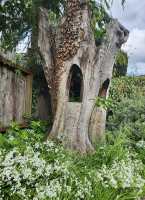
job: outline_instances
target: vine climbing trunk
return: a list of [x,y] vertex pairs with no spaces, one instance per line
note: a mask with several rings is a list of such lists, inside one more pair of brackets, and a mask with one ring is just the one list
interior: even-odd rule
[[[86,150],[93,151],[92,141],[96,140],[100,135],[105,124],[106,116],[106,112],[101,108],[96,108],[94,101],[89,101],[99,96],[103,98],[107,96],[111,79],[114,62],[121,46],[128,38],[129,33],[123,26],[119,24],[117,19],[114,19],[109,23],[106,35],[101,46],[96,47],[94,37],[91,28],[91,13],[88,4],[83,0],[69,0],[66,4],[63,16],[56,28],[48,19],[49,17],[49,12],[43,8],[39,8],[39,35],[38,42],[39,54],[42,60],[45,76],[50,90],[53,120],[53,125],[48,137],[48,139],[63,131],[64,133],[64,146],[83,151],[81,152],[86,152]],[[79,71],[82,77],[80,91],[81,95],[80,102],[69,102],[69,96],[71,84],[71,79],[73,71]]]

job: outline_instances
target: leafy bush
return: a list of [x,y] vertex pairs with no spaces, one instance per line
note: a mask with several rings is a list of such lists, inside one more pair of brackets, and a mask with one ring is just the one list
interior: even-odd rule
[[129,76],[131,77],[122,77],[119,79],[114,79],[112,82],[110,97],[111,96],[113,100],[113,105],[109,111],[109,113],[111,109],[111,115],[108,115],[108,121],[107,126],[108,130],[113,131],[111,132],[117,133],[119,128],[131,138],[136,141],[138,141],[142,139],[145,139],[145,88],[144,86],[145,82],[145,78],[143,77],[134,77]]
[[115,102],[120,102],[122,98],[127,98],[132,99],[137,96],[140,96],[145,95],[145,77],[127,76],[123,76],[125,77],[115,78],[113,79],[111,83],[110,94],[109,92],[110,99],[111,97],[115,104]]
[[40,120],[40,119],[39,117],[35,117],[33,114],[31,115],[24,114],[23,116],[27,121],[29,125],[29,128],[32,129],[34,129],[32,130],[36,133],[34,134],[44,135],[47,131],[51,124],[51,119],[49,116],[48,119],[44,120]]

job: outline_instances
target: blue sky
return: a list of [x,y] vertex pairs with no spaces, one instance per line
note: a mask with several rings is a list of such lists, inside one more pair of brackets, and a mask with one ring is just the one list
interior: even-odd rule
[[129,57],[129,62],[128,73],[132,73],[133,72],[136,74],[145,74],[145,0],[126,0],[124,11],[121,5],[121,0],[114,0],[112,8],[112,14],[114,18],[118,18],[119,22],[124,26],[130,31],[130,35],[128,40],[126,44],[124,44],[122,48],[127,51],[130,58]]

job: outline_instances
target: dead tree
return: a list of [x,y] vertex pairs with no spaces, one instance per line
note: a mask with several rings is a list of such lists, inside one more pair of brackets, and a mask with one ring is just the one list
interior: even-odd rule
[[[63,16],[56,28],[48,19],[49,15],[47,10],[43,8],[39,8],[39,16],[38,21],[39,27],[38,32],[39,30],[38,44],[39,54],[42,60],[45,76],[50,90],[53,121],[53,125],[48,137],[48,139],[52,138],[56,134],[64,131],[65,138],[64,136],[65,145],[74,149],[78,149],[85,153],[86,150],[95,151],[91,143],[99,137],[105,125],[106,117],[106,111],[101,108],[96,108],[94,101],[89,100],[99,96],[103,98],[107,96],[110,84],[114,62],[117,55],[122,44],[128,40],[129,32],[123,26],[119,24],[117,19],[114,19],[109,23],[106,35],[101,46],[96,47],[94,37],[91,28],[91,13],[88,4],[83,0],[68,0],[65,7]],[[70,102],[70,97],[71,93],[77,96],[77,102]],[[75,87],[78,89],[76,93]]]

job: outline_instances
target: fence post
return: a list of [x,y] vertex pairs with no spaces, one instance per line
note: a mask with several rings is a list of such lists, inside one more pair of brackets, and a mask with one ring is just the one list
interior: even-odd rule
[[26,82],[26,92],[25,107],[25,113],[29,115],[31,114],[32,100],[32,87],[33,79],[33,75],[27,75]]

